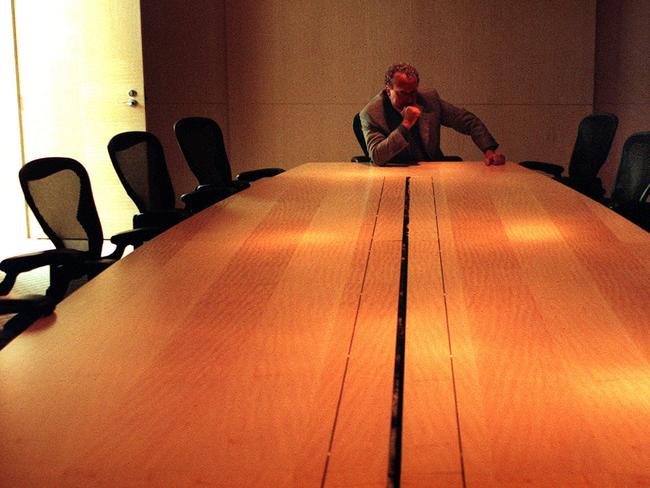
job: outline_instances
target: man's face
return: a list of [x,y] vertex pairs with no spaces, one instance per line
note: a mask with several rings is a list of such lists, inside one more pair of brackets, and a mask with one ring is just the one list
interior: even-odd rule
[[397,72],[393,77],[393,87],[386,85],[386,91],[394,108],[400,112],[407,106],[416,104],[415,103],[418,91],[418,83],[417,78],[407,76],[403,73]]

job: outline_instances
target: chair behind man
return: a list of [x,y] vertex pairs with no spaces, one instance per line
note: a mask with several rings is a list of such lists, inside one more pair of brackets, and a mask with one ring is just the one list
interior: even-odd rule
[[551,175],[558,181],[596,200],[602,200],[605,191],[598,174],[608,155],[618,126],[618,120],[615,115],[608,113],[595,113],[586,117],[580,122],[575,142],[569,164],[569,173],[568,177],[561,176],[565,168],[560,164],[536,161],[523,161],[519,163],[522,167],[544,172]]
[[371,161],[363,133],[359,113],[358,113],[353,117],[353,121],[352,125],[354,134],[363,152],[363,155],[355,156],[351,159],[352,162],[367,163],[371,162]]
[[74,159],[59,157],[49,157],[31,161],[19,170],[19,179],[27,203],[45,233],[57,249],[67,249],[76,251],[79,261],[74,272],[70,271],[76,278],[84,276],[90,279],[121,258],[127,246],[131,245],[136,247],[156,235],[156,229],[145,228],[122,232],[111,237],[111,241],[116,247],[113,253],[102,257],[102,248],[104,241],[103,232],[96,208],[88,174],[82,165]]

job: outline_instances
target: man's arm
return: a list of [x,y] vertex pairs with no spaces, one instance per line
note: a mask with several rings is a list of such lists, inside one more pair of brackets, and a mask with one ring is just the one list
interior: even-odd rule
[[502,154],[495,151],[500,146],[483,122],[474,114],[440,99],[440,123],[446,127],[450,127],[458,132],[472,136],[472,140],[484,155],[484,161],[486,166],[505,164],[507,158]]
[[398,154],[403,150],[408,147],[408,142],[406,138],[407,128],[401,125],[396,129],[387,134],[379,125],[375,123],[367,112],[361,112],[360,117],[362,129],[370,157],[374,164],[382,166],[389,162]]
[[441,99],[440,98],[441,118],[441,124],[451,128],[463,134],[471,136],[473,141],[483,154],[489,150],[495,150],[498,146],[498,144],[482,121],[474,114],[462,108],[457,107]]
[[473,141],[476,145],[484,154],[484,163],[487,165],[501,165],[505,163],[505,159],[504,155],[495,151],[498,147],[498,144],[482,121],[474,114],[466,110],[453,105],[440,99],[441,109],[441,124],[445,126],[450,127],[459,132],[467,135],[471,135]]
[[484,162],[486,166],[495,165],[501,165],[505,164],[505,157],[503,154],[496,152],[492,149],[488,149],[484,154]]

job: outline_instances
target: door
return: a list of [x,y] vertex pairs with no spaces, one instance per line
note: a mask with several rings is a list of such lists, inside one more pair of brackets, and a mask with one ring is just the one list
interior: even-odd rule
[[[25,162],[47,156],[65,156],[79,160],[88,170],[105,237],[132,227],[132,217],[136,210],[118,180],[107,152],[107,143],[116,133],[132,130],[145,130],[145,122],[139,0],[20,0],[14,2],[15,14],[17,60]],[[30,226],[33,234],[42,232],[34,219]]]

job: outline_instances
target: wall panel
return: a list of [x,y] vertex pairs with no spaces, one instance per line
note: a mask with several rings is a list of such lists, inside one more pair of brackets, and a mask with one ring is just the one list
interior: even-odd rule
[[184,159],[176,141],[173,129],[174,122],[185,116],[203,116],[212,118],[220,123],[224,134],[228,134],[228,107],[226,103],[207,103],[198,101],[190,103],[163,103],[149,102],[147,109],[147,115],[151,109],[155,117],[148,117],[147,124],[147,130],[155,134],[160,140],[163,145],[170,175],[177,197],[194,189],[198,183]]
[[[495,135],[507,157],[513,161],[531,160],[555,162],[559,164],[568,163],[575,140],[577,127],[581,119],[592,110],[591,104],[559,105],[508,105],[476,105],[462,105],[480,117]],[[482,155],[471,139],[450,129],[443,128],[443,149],[446,154],[460,154],[471,160],[481,159]]]
[[239,107],[243,110],[231,110],[230,115],[231,133],[240,135],[231,139],[230,152],[231,164],[243,170],[266,166],[289,167],[288,161],[302,162],[313,161],[346,161],[355,155],[362,154],[352,134],[352,119],[350,115],[355,113],[356,105],[350,104],[266,104],[248,103]]
[[615,113],[619,118],[619,127],[608,159],[601,171],[602,178],[607,189],[612,190],[624,142],[634,132],[650,130],[650,30],[650,3],[631,0],[598,0],[598,23],[596,49],[595,93],[594,106],[596,110]]
[[[287,0],[242,0],[235,2],[193,2],[191,8],[179,0],[165,1],[164,14],[143,15],[143,36],[145,40],[145,78],[156,85],[156,103],[164,104],[167,97],[188,103],[227,107],[219,122],[227,127],[226,137],[234,172],[273,164],[289,168],[306,161],[346,160],[360,151],[351,130],[351,118],[383,85],[383,71],[394,61],[413,62],[421,71],[422,87],[435,87],[447,101],[472,109],[487,122],[509,160],[543,159],[561,162],[569,156],[578,121],[593,109],[596,0],[554,0],[550,2],[485,0],[449,0],[296,2]],[[477,149],[458,135],[445,133],[443,147],[468,159],[481,157]],[[191,31],[180,49],[166,50],[167,39],[180,38],[183,31]],[[151,126],[158,117],[149,96],[147,112]],[[160,8],[154,0],[142,0],[144,11]],[[172,66],[180,65],[173,74],[162,69],[168,56]],[[170,21],[175,23],[170,35],[163,26]],[[160,75],[177,77],[162,84]],[[147,60],[159,58],[151,70]],[[184,78],[193,78],[186,86]]]
[[172,129],[175,121],[184,116],[202,115],[211,117],[219,121],[228,140],[227,123],[228,102],[227,89],[225,22],[224,18],[225,6],[222,0],[194,0],[190,2],[171,0],[162,2],[155,0],[141,0],[144,75],[145,79],[147,128],[161,139],[177,196],[193,189],[196,185],[196,181],[186,164],[177,146]]

